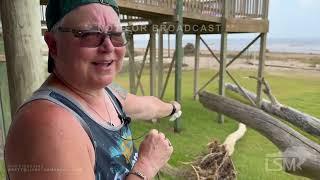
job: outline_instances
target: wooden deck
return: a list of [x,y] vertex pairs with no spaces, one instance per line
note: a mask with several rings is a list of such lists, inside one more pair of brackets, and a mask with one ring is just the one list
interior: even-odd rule
[[[205,24],[208,25],[212,24],[218,27],[224,25],[227,32],[234,33],[257,32],[268,32],[269,27],[268,18],[268,12],[269,0],[183,0],[183,8],[184,10],[183,15],[184,25],[201,25]],[[122,22],[130,22],[134,23],[143,21],[147,22],[151,22],[154,24],[159,24],[163,22],[175,22],[175,16],[176,0],[117,0],[120,9]],[[139,29],[138,34],[151,32],[150,31],[149,27],[143,28],[141,28],[139,24],[135,29]],[[227,8],[227,16],[223,18],[223,11],[226,1],[230,2]],[[213,31],[202,31],[203,34],[214,33],[220,33],[219,27]],[[47,0],[40,0],[41,5],[47,5]],[[193,30],[188,30],[184,30],[186,34],[195,33]],[[42,6],[41,11],[44,12],[44,6]],[[45,19],[43,15],[42,22],[44,23]]]

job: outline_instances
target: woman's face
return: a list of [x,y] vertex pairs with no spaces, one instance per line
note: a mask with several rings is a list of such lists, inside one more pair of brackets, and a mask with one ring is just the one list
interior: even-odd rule
[[[102,88],[111,83],[115,76],[116,72],[120,70],[125,52],[125,47],[114,47],[109,37],[107,36],[102,44],[97,47],[92,47],[84,46],[85,43],[83,39],[76,37],[70,32],[59,32],[55,35],[56,39],[56,51],[55,66],[57,73],[70,83],[73,85],[83,87],[83,88],[98,89]],[[105,32],[122,32],[120,21],[115,11],[109,6],[103,5],[96,3],[86,5],[81,6],[67,14],[63,20],[61,27],[82,30],[102,30]]]

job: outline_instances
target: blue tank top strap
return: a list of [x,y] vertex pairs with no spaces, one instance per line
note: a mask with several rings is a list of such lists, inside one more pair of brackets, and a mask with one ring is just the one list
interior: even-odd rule
[[131,122],[131,118],[127,116],[126,117],[126,113],[124,111],[120,101],[118,99],[108,87],[106,87],[105,90],[106,90],[108,95],[111,99],[112,104],[113,104],[117,111],[119,119],[120,119],[122,124],[123,122],[126,126],[127,125]]

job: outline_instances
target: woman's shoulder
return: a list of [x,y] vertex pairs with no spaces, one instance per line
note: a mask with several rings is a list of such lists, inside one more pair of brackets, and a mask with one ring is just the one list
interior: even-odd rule
[[[7,138],[5,150],[5,156],[6,164],[21,164],[21,162],[25,162],[29,163],[36,162],[36,164],[48,164],[53,166],[57,165],[63,167],[77,165],[77,163],[82,164],[86,162],[83,167],[89,166],[91,165],[90,158],[88,155],[88,144],[90,140],[81,126],[74,118],[70,112],[48,101],[42,100],[36,100],[25,105],[15,116],[9,131]],[[73,161],[71,165],[69,161]]]
[[[32,149],[36,147],[41,147],[44,152],[47,148],[49,151],[53,144],[58,147],[63,144],[67,141],[74,142],[81,144],[85,144],[86,142],[90,142],[90,140],[81,126],[75,119],[72,114],[63,108],[48,101],[42,100],[35,100],[37,101],[30,102],[17,112],[11,125],[7,138],[7,149],[11,147],[15,149],[19,147],[23,149]],[[70,146],[60,146],[66,149],[70,148],[70,150],[74,147]]]
[[64,131],[68,134],[73,133],[79,133],[82,128],[76,119],[76,118],[71,112],[64,108],[52,102],[45,100],[40,99],[30,102],[24,106],[15,114],[14,119],[10,128],[10,131],[15,131],[29,133],[43,133],[56,135],[55,133]]
[[128,90],[127,90],[120,85],[114,82],[113,82],[106,87],[109,88],[116,96],[120,101],[124,101],[126,98],[128,94]]

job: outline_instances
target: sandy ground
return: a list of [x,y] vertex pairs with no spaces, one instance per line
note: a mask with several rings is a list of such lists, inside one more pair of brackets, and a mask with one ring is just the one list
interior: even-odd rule
[[[311,75],[320,76],[320,54],[314,54],[292,53],[278,53],[268,52],[266,54],[265,69],[267,72],[280,73],[288,73],[292,72],[301,73],[307,73]],[[233,62],[227,69],[236,69],[257,70],[259,62],[258,57],[258,52],[252,55],[245,54]],[[219,64],[215,58],[211,55],[209,51],[201,51],[199,61],[199,69],[219,69]],[[195,59],[194,55],[189,55],[183,57],[183,69],[188,70],[194,69]],[[145,51],[144,49],[136,49],[135,52],[135,62],[142,62]],[[172,58],[168,58],[168,51],[164,49],[164,63],[169,64],[172,59],[173,51],[170,53]],[[230,61],[237,53],[235,52],[231,52],[227,60]],[[217,57],[219,57],[219,54],[215,52]],[[129,58],[124,58],[126,62]]]
[[[266,52],[266,71],[270,71],[299,72],[308,72],[312,74],[320,74],[320,54],[300,53],[270,52]],[[258,52],[251,52],[251,54],[245,53],[238,59],[231,64],[228,69],[247,69],[256,70],[258,67]],[[199,67],[201,69],[218,69],[219,65],[209,51],[205,50],[201,50],[200,54]],[[184,64],[183,69],[192,70],[194,67],[195,59],[193,54],[184,56],[183,63]],[[145,49],[135,49],[135,62],[142,62],[145,51]],[[172,61],[173,50],[170,51],[171,58],[168,58],[168,50],[164,49],[164,63],[168,64]],[[46,63],[48,51],[45,43],[42,48],[42,53],[44,62],[41,63]],[[229,52],[228,59],[229,61],[238,53],[236,52]],[[0,53],[0,61],[5,61],[5,55]],[[219,53],[215,52],[216,56],[219,57]],[[127,56],[123,60],[128,61]]]

